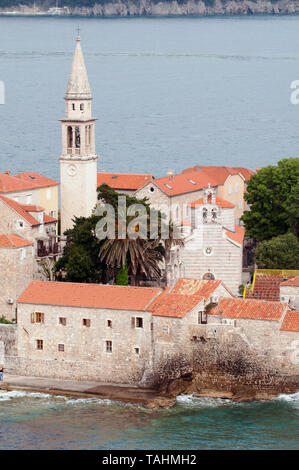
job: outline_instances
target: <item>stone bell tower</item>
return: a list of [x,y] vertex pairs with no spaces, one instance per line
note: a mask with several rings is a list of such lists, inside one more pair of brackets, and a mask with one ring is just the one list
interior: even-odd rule
[[66,111],[65,118],[61,120],[62,126],[62,153],[60,157],[61,203],[61,235],[68,229],[73,227],[73,218],[82,216],[86,217],[90,216],[97,202],[97,161],[98,157],[95,151],[95,123],[96,119],[92,117],[91,110],[92,97],[83,55],[81,47],[80,36],[78,35],[76,39],[76,47],[71,71],[65,97],[66,107]]

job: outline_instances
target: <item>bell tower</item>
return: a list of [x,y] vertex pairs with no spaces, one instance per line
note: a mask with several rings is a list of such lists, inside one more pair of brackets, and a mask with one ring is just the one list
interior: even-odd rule
[[62,151],[60,159],[61,203],[61,235],[68,229],[73,227],[73,218],[82,216],[86,217],[90,216],[97,201],[97,161],[98,157],[95,151],[95,123],[96,119],[92,117],[91,110],[92,97],[83,55],[81,45],[79,34],[76,39],[76,45],[71,72],[69,78],[65,99],[66,106],[65,111],[65,118],[61,119],[62,131]]

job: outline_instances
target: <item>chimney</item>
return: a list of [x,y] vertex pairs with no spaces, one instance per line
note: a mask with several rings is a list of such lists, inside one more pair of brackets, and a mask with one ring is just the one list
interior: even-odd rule
[[175,175],[173,170],[168,170],[167,174],[170,181],[173,180],[174,176]]
[[11,171],[7,170],[4,172],[6,175],[10,175],[10,172]]

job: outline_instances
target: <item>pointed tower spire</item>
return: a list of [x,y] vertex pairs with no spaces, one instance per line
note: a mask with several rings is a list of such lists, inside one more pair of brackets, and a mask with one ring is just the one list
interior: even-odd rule
[[76,46],[72,66],[71,72],[69,78],[65,99],[91,99],[92,97],[87,73],[81,46],[80,34],[78,29],[78,35],[76,39]]

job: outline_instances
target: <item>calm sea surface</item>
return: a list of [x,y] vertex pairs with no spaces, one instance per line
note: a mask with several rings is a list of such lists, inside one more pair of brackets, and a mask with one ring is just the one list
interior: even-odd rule
[[[98,117],[96,141],[100,156],[99,170],[128,172],[152,172],[157,176],[165,174],[168,169],[178,170],[199,163],[222,165],[242,165],[252,168],[275,163],[283,157],[299,156],[299,106],[290,104],[291,82],[299,78],[299,16],[261,17],[245,18],[163,18],[111,19],[83,18],[0,18],[0,79],[6,84],[6,104],[0,107],[0,170],[22,171],[35,170],[54,178],[59,176],[60,126],[58,121],[64,114],[64,97],[75,44],[76,26],[80,23],[83,48],[94,98],[94,115]],[[40,394],[8,392],[0,394],[0,448],[85,449],[299,449],[299,394],[270,401],[239,404],[224,400],[181,398],[172,410],[147,411],[138,407],[97,400],[72,400]]]
[[125,18],[103,19],[99,18],[19,17],[0,17],[0,79],[6,84],[6,105],[0,107],[0,172],[9,168],[13,171],[34,170],[42,172],[53,178],[58,178],[58,157],[61,149],[60,120],[64,114],[64,97],[74,49],[77,24],[80,23],[82,43],[94,98],[93,113],[99,118],[96,131],[97,150],[100,156],[99,169],[126,172],[152,172],[159,177],[171,169],[177,170],[199,163],[225,165],[242,165],[252,168],[275,163],[283,157],[299,156],[299,107],[290,103],[290,83],[299,78],[299,16],[260,16],[256,17],[198,18]]
[[171,409],[151,411],[132,405],[123,405],[106,400],[88,399],[69,399],[36,393],[15,392],[0,393],[0,449],[103,449],[110,450],[184,449],[298,449],[299,433],[298,425],[299,417],[299,393],[288,396],[284,395],[268,402],[234,403],[228,400],[203,398],[179,397],[177,405]]

